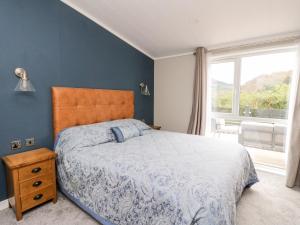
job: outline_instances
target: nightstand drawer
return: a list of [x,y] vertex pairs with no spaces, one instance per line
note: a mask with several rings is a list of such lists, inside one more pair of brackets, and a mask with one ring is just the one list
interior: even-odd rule
[[25,181],[21,183],[20,184],[20,195],[23,196],[24,196],[33,192],[36,191],[40,190],[52,184],[53,182],[53,177],[50,175],[43,175],[45,176],[41,176],[33,178],[29,180]]
[[21,197],[22,212],[33,207],[38,205],[51,199],[54,197],[54,188],[56,188],[52,185],[38,191],[36,191],[23,197]]
[[37,176],[43,175],[49,173],[51,170],[51,165],[52,165],[50,160],[49,160],[42,162],[33,164],[19,169],[19,180],[22,181],[33,178]]

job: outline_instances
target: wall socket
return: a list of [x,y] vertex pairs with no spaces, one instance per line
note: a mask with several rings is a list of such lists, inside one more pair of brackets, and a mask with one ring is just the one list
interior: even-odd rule
[[33,146],[35,144],[35,140],[34,137],[30,137],[32,138],[26,138],[25,141],[25,146]]
[[17,140],[15,140],[11,142],[11,150],[16,150],[21,148],[22,147],[21,140],[19,139]]

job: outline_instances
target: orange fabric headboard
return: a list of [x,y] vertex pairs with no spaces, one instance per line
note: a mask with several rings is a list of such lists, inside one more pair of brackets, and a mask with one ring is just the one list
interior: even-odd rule
[[134,91],[111,90],[99,89],[76,88],[56,87],[52,87],[53,118],[54,137],[56,137],[60,131],[66,128],[79,125],[83,125],[118,119],[133,118],[134,114]]

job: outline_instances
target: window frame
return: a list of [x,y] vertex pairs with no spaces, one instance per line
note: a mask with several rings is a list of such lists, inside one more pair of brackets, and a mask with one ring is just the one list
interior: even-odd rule
[[[242,72],[241,61],[242,63],[242,58],[247,57],[267,55],[271,54],[292,52],[299,53],[299,46],[295,45],[292,46],[288,46],[279,48],[275,48],[259,50],[254,51],[250,52],[239,53],[208,57],[208,76],[209,84],[211,84],[210,67],[213,64],[232,62],[234,63],[234,76],[232,106],[232,112],[230,113],[216,112],[212,112],[211,107],[211,96],[212,95],[208,94],[208,101],[210,105],[210,111],[213,117],[218,118],[222,118],[232,120],[240,120],[238,121],[246,120],[258,122],[275,123],[281,123],[286,124],[288,119],[269,118],[251,117],[241,116],[239,115],[240,95],[240,83]],[[291,81],[291,86],[294,79],[294,76]],[[212,88],[208,87],[210,93],[210,89]],[[295,76],[295,73],[292,75]]]

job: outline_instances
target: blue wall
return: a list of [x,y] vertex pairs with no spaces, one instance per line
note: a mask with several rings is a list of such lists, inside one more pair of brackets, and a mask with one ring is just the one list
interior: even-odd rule
[[[150,124],[153,120],[153,97],[146,97],[139,94],[139,82],[146,81],[149,85],[151,91],[153,94],[153,76],[154,64],[153,60],[141,53],[63,3],[57,0],[0,0],[0,134],[0,156],[28,150],[30,148],[23,148],[19,151],[11,151],[9,143],[16,138],[25,138],[33,136],[36,138],[36,147],[53,147],[52,130],[52,114],[50,88],[54,86],[84,87],[114,89],[130,89],[135,91],[135,111],[136,118],[143,118]],[[17,93],[13,91],[18,81],[13,72],[16,67],[25,67],[36,89],[35,94]],[[6,199],[6,194],[4,166],[0,162],[0,200]]]

